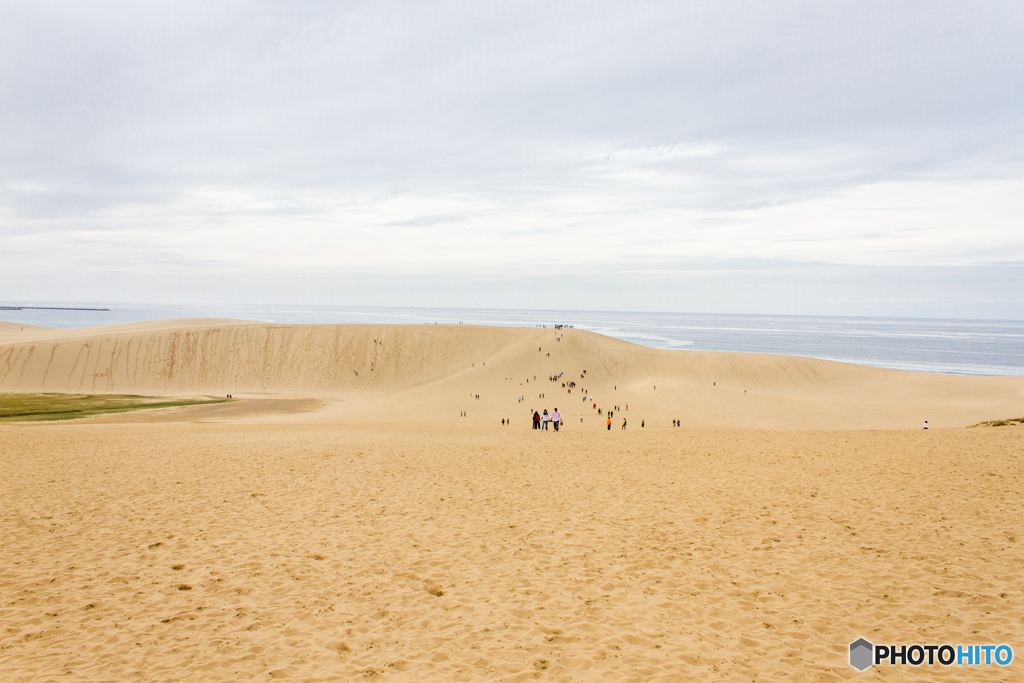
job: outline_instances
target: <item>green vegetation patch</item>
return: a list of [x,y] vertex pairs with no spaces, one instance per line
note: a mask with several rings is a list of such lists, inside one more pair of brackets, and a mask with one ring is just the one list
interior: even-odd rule
[[1020,425],[1024,423],[1024,417],[1020,418],[1013,418],[1002,420],[997,420],[982,422],[975,425],[971,425],[971,427],[994,427]]
[[25,421],[43,421],[64,420],[113,413],[127,412],[136,410],[222,403],[232,400],[227,398],[207,399],[175,399],[159,397],[131,395],[42,393],[29,394],[11,393],[0,393],[0,422]]

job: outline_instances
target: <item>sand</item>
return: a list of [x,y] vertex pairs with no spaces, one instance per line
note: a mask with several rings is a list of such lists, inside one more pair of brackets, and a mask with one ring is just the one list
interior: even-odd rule
[[[1021,540],[1024,427],[963,428],[984,419],[1024,415],[1023,379],[928,376],[777,356],[654,351],[571,329],[556,343],[553,331],[450,327],[286,327],[224,321],[189,321],[71,331],[0,331],[0,390],[94,390],[178,395],[233,392],[240,402],[47,424],[0,426],[0,679],[5,681],[226,680],[854,680],[963,680],[964,669],[935,667],[856,671],[847,665],[847,643],[862,636],[874,642],[1011,643],[1024,631],[1024,551]],[[578,396],[545,379],[560,366],[589,388],[600,405],[630,404],[610,433]],[[538,433],[526,427],[529,408],[556,406],[565,396],[565,429]],[[971,680],[1021,679],[1017,659],[1011,666],[970,668]],[[925,416],[947,428],[919,430]]]
[[[279,398],[319,398],[336,408],[317,420],[350,424],[459,424],[486,427],[506,416],[519,424],[537,408],[559,408],[567,416],[596,416],[584,423],[596,429],[604,425],[593,407],[630,406],[629,417],[661,429],[677,418],[687,428],[916,429],[927,419],[933,427],[963,427],[987,420],[1024,415],[1024,377],[966,377],[904,372],[787,356],[650,349],[584,331],[440,325],[278,325],[219,320],[179,320],[67,330],[0,324],[0,391],[102,393]],[[569,393],[560,383],[572,379],[579,385]],[[566,373],[557,383],[546,380],[557,373]],[[581,401],[584,388],[595,401]]]

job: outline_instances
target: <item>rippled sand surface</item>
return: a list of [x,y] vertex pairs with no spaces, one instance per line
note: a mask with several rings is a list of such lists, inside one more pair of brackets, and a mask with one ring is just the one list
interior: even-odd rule
[[[676,429],[583,430],[571,424],[561,433],[466,425],[388,427],[223,421],[218,423],[0,425],[0,677],[3,681],[242,680],[622,680],[962,680],[963,671],[935,666],[859,673],[847,665],[847,643],[861,636],[876,642],[1018,643],[1024,628],[1024,552],[1021,525],[1024,430],[1019,427],[898,431],[775,431]],[[970,669],[971,680],[1019,680],[1021,664]]]

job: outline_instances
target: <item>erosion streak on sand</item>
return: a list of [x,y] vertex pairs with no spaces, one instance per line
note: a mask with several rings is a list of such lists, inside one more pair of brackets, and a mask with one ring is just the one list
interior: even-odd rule
[[[467,328],[400,326],[282,326],[238,323],[167,329],[145,324],[76,331],[74,336],[58,329],[21,342],[8,333],[7,343],[0,347],[0,390],[27,389],[102,392],[127,391],[192,391],[231,388],[241,391],[343,390],[361,388],[391,388],[440,379],[462,370],[465,357],[498,352],[509,337],[507,330],[479,328],[466,335]],[[370,362],[380,366],[371,372]]]

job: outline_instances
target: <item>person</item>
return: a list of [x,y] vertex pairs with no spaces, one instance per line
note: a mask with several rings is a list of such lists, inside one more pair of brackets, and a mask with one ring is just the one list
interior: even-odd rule
[[645,424],[645,422],[646,421],[642,420],[641,425],[642,428],[644,428]]
[[581,414],[580,419],[581,423],[583,423],[583,414]]
[[927,430],[928,428],[929,430],[929,425],[927,420],[924,421],[923,429]]
[[503,417],[501,421],[502,426],[506,425],[505,424],[505,420]]
[[624,417],[621,428],[622,430],[626,430],[627,422],[625,418]]
[[549,415],[547,410],[545,409],[542,416],[542,429],[547,431],[548,427],[548,423],[550,419]]
[[560,411],[556,407],[552,415],[552,419],[555,431],[559,431],[560,421],[561,423],[561,415]]
[[610,432],[611,426],[611,419],[610,416],[607,420],[607,430],[609,430]]
[[540,417],[539,413],[535,410],[533,417],[533,429],[538,430],[540,427]]

